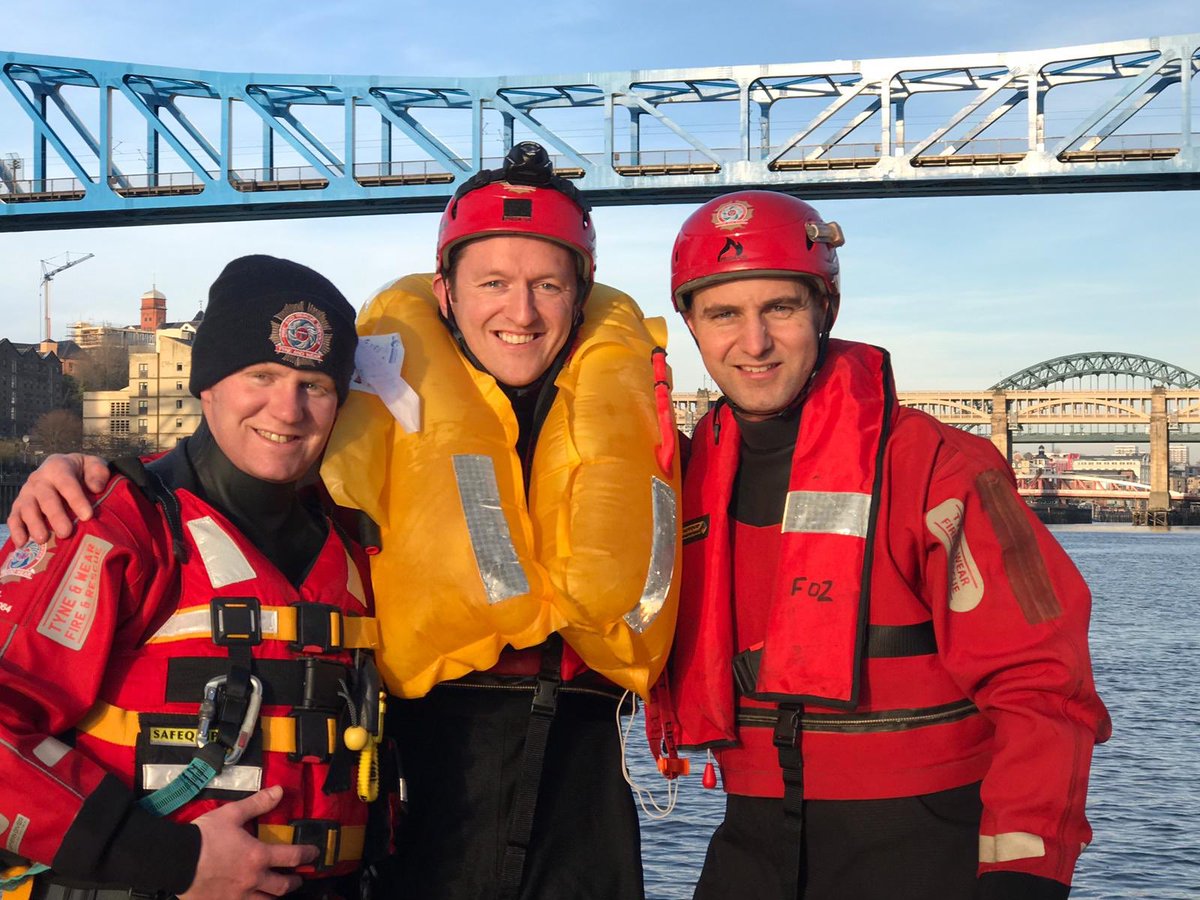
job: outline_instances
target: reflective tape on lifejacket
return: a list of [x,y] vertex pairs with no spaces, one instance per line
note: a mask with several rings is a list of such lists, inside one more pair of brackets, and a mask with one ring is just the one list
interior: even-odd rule
[[[379,645],[378,621],[372,617],[343,615],[335,609],[329,609],[331,641],[337,647],[349,649],[373,649]],[[212,634],[210,606],[181,610],[171,615],[147,642],[152,644],[199,638],[210,638]],[[262,606],[260,628],[264,639],[293,642],[297,640],[297,609],[292,606]]]
[[670,591],[676,560],[676,542],[678,515],[678,498],[673,488],[657,477],[652,477],[651,482],[653,521],[653,540],[645,584],[638,604],[623,617],[628,626],[640,635],[656,620],[667,600]]
[[[217,774],[205,785],[205,789],[234,791],[252,793],[262,789],[262,768],[257,766],[229,765]],[[141,765],[142,789],[149,791],[156,791],[171,785],[188,767],[183,764],[157,764],[147,763]]]
[[781,531],[786,533],[835,534],[865,538],[870,524],[871,494],[840,492],[790,491],[787,496]]
[[476,454],[458,454],[453,456],[455,477],[471,546],[489,604],[494,604],[529,593],[529,581],[519,561],[508,525],[503,513],[493,460],[488,456]]
[[209,578],[214,588],[220,588],[256,578],[256,574],[246,557],[231,538],[212,517],[206,516],[187,521],[187,527],[194,540]]

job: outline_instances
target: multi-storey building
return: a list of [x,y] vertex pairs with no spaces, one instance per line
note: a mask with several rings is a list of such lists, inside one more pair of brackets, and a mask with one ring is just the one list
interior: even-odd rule
[[675,391],[671,394],[677,428],[689,436],[693,433],[694,427],[699,420],[721,396],[720,390],[702,388],[694,392]]
[[155,345],[155,332],[166,324],[166,297],[155,288],[144,293],[141,298],[139,325],[114,326],[109,323],[76,322],[69,326],[71,340],[86,351],[102,347],[117,347],[132,352],[152,352]]
[[61,406],[63,402],[63,382],[61,362],[53,352],[43,353],[37,344],[16,343],[0,337],[0,437],[17,438],[30,434],[41,415]]
[[106,436],[139,439],[152,450],[167,450],[194,431],[199,424],[201,415],[200,402],[188,392],[191,363],[191,342],[170,335],[171,329],[157,331],[154,349],[149,352],[131,352],[129,358],[129,385],[121,390],[85,393],[83,402],[84,438],[93,442]]

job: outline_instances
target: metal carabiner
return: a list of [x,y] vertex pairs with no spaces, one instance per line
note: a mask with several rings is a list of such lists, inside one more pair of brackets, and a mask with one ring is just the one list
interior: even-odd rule
[[[260,680],[251,674],[250,679],[250,695],[247,701],[247,707],[234,745],[227,750],[224,759],[225,766],[236,763],[244,753],[256,728],[262,701],[263,688]],[[217,718],[219,705],[222,701],[223,689],[229,676],[223,675],[210,679],[205,686],[203,699],[200,706],[196,742],[197,747],[202,748],[211,742],[209,736],[213,723]]]

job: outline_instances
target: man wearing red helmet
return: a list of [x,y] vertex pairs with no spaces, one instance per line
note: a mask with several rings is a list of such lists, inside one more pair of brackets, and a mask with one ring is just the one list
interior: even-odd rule
[[680,743],[715,752],[728,798],[725,818],[711,840],[696,898],[874,899],[1065,898],[1077,857],[1091,837],[1083,808],[1092,747],[1111,733],[1107,712],[1095,693],[1087,647],[1089,591],[1071,561],[1018,497],[1009,467],[989,443],[897,405],[888,354],[880,348],[829,338],[840,302],[837,253],[843,232],[797,198],[769,191],[744,191],[711,200],[687,219],[673,247],[672,293],[724,398],[696,427],[684,489],[684,583],[671,674]]
[[[322,474],[336,500],[365,510],[381,527],[383,552],[372,561],[381,604],[394,603],[399,614],[382,617],[380,666],[391,692],[407,699],[391,716],[409,786],[409,811],[392,881],[406,898],[641,898],[643,889],[637,816],[622,770],[615,716],[624,688],[646,695],[665,663],[675,618],[678,464],[658,452],[675,446],[673,419],[663,434],[659,406],[669,412],[669,396],[654,363],[665,341],[665,322],[645,319],[630,298],[594,282],[595,232],[588,206],[571,184],[555,175],[543,147],[525,142],[514,147],[501,170],[482,172],[458,189],[440,221],[436,275],[402,278],[369,303],[358,320],[360,336],[398,333],[405,349],[401,375],[420,403],[419,427],[413,432],[372,395],[352,396]],[[382,446],[372,455],[362,436]],[[387,474],[363,480],[363,470]]]
[[[384,722],[398,742],[409,793],[397,858],[382,874],[383,892],[408,898],[640,900],[643,893],[638,820],[624,777],[615,716],[625,689],[646,696],[666,662],[678,597],[678,467],[665,364],[665,322],[645,319],[632,299],[594,282],[595,233],[588,206],[569,182],[555,176],[544,148],[527,142],[513,147],[502,169],[481,172],[458,189],[441,219],[436,274],[405,276],[383,290],[359,315],[358,377],[329,444],[322,477],[337,502],[366,511],[382,534],[372,564],[382,645],[376,656],[389,691],[406,702],[391,704]],[[36,506],[47,485],[68,491],[74,484],[61,470],[32,479],[10,522],[16,528],[45,529]]]

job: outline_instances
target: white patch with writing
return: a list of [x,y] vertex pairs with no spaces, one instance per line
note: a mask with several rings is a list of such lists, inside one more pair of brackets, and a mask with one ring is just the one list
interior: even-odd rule
[[11,613],[13,609],[12,605],[0,601],[0,613],[5,614]]
[[416,433],[420,431],[421,400],[418,394],[401,376],[404,354],[404,348],[399,335],[392,333],[381,335],[364,335],[359,338],[355,356],[356,369],[350,385],[351,389],[376,394],[407,433]]
[[114,545],[90,534],[82,539],[68,568],[37,629],[38,633],[75,652],[83,648],[97,609],[103,561]]
[[17,814],[13,823],[11,829],[5,842],[5,848],[9,853],[19,854],[22,841],[30,823],[29,818],[21,814]]
[[984,585],[979,571],[974,561],[962,529],[964,506],[962,501],[951,497],[927,512],[925,519],[927,527],[945,548],[948,558],[948,576],[950,587],[950,610],[957,612],[972,611],[981,602],[984,592]]

